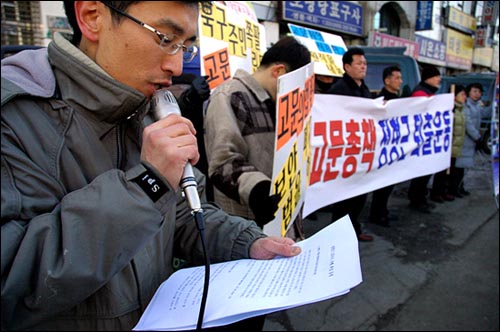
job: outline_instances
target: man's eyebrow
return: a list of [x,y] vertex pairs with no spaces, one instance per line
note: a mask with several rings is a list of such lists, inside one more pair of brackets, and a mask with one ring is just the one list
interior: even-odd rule
[[158,25],[167,27],[173,30],[172,33],[179,34],[183,34],[185,31],[185,29],[180,25],[176,22],[169,18],[162,18],[158,20]]
[[[164,18],[159,20],[159,25],[167,27],[171,29],[173,34],[179,35],[183,35],[185,33],[185,29],[177,23],[172,20],[169,18]],[[192,41],[192,42],[196,41],[197,37],[198,36],[194,35],[190,37],[185,40]]]

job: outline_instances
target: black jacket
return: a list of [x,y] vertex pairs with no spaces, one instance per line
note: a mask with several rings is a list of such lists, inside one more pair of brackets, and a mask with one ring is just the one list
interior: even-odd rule
[[398,98],[400,97],[396,94],[391,92],[389,92],[384,86],[377,96],[377,98],[383,96],[384,98],[384,100],[389,100]]
[[411,96],[422,96],[422,93],[428,96],[431,96],[435,94],[439,89],[426,83],[422,81],[413,89]]
[[369,98],[372,98],[371,92],[364,82],[364,80],[360,86],[348,75],[344,72],[343,78],[334,83],[332,87],[326,93],[332,94],[349,96]]

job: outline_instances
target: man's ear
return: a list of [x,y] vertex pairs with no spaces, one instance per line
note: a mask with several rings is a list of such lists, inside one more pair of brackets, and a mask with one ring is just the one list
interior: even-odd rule
[[282,75],[286,73],[286,68],[284,64],[276,64],[272,66],[272,76],[275,78],[277,78]]
[[105,10],[104,5],[97,1],[75,1],[75,11],[76,19],[80,28],[83,37],[93,42],[98,41],[98,34],[103,17],[102,16]]

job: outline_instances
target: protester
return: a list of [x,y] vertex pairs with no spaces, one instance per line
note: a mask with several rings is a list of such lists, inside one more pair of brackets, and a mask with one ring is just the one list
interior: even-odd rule
[[173,84],[170,89],[177,99],[183,116],[189,119],[193,123],[196,133],[198,148],[200,156],[199,160],[195,166],[206,176],[206,182],[205,186],[207,201],[213,201],[213,187],[208,176],[208,164],[206,154],[204,139],[204,130],[203,126],[204,120],[204,103],[210,96],[210,88],[208,84],[206,76],[198,76],[188,73],[184,73],[180,76],[171,78]]
[[446,169],[434,174],[433,182],[430,197],[432,201],[439,203],[443,203],[446,201],[454,201],[456,196],[452,193],[457,193],[458,183],[456,183],[458,170],[455,165],[456,159],[459,155],[460,157],[465,134],[465,117],[463,112],[463,108],[466,98],[465,86],[461,85],[457,85],[454,89],[454,107],[453,112],[454,114],[453,127],[452,148],[450,164],[450,168]]
[[[467,196],[471,192],[465,189],[464,182],[465,169],[474,167],[475,163],[474,156],[477,148],[481,141],[482,136],[480,130],[482,118],[490,115],[488,110],[481,100],[483,89],[482,85],[478,82],[469,84],[466,88],[468,98],[467,99],[464,106],[464,110],[466,121],[466,134],[463,144],[461,156],[457,158],[455,166],[459,169],[458,179],[459,185],[457,193],[462,196]],[[459,172],[461,168],[463,172]]]
[[[214,186],[215,202],[229,213],[253,219],[262,227],[272,220],[278,208],[279,194],[270,195],[275,143],[277,83],[280,76],[293,71],[310,63],[310,51],[293,37],[286,37],[281,39],[266,51],[257,70],[252,75],[239,68],[232,78],[215,89],[208,101],[205,119],[205,139],[210,178]],[[296,239],[304,238],[300,213],[286,236]]]
[[[431,213],[431,209],[436,208],[434,204],[428,201],[427,196],[428,191],[427,186],[432,174],[421,176],[411,179],[408,194],[411,208],[419,212],[426,213]],[[411,96],[414,97],[419,97],[423,96],[428,97],[435,95],[439,88],[441,81],[441,74],[437,68],[433,65],[429,65],[422,70],[421,80],[417,86],[413,90]]]
[[[365,76],[366,78],[367,64],[362,48],[354,47],[347,50],[344,54],[342,59],[343,63],[344,73],[343,77],[336,81],[326,93],[341,95],[366,98],[371,98],[371,93],[364,81]],[[330,205],[328,208],[332,213],[332,222],[333,222],[348,214],[350,218],[355,231],[357,235],[358,241],[373,241],[373,236],[368,234],[364,234],[358,218],[362,211],[366,201],[367,194],[362,194]],[[332,111],[336,111],[333,107]]]
[[[373,192],[369,218],[370,222],[381,226],[388,227],[390,226],[390,222],[397,220],[397,216],[389,213],[388,204],[389,199],[395,185],[393,184],[376,190]],[[385,68],[383,72],[383,78],[384,86],[376,97],[383,97],[385,102],[386,101],[399,98],[400,89],[403,82],[402,74],[400,67],[394,65]]]
[[[194,56],[198,17],[198,3],[177,1],[127,2],[64,1],[66,13],[74,32],[72,43],[57,32],[49,47],[34,51],[25,51],[2,60],[2,131],[2,177],[1,186],[2,242],[1,257],[2,275],[1,322],[2,330],[132,330],[160,284],[172,274],[174,257],[184,258],[192,265],[204,264],[203,252],[197,228],[179,188],[179,183],[187,162],[196,163],[199,157],[192,122],[178,115],[171,115],[144,127],[150,108],[149,102],[156,89],[170,86],[172,77],[181,75],[183,57],[188,60]],[[203,200],[203,176],[195,169],[201,195],[208,249],[212,263],[243,258],[269,259],[277,255],[291,256],[300,252],[291,239],[266,236],[253,221],[230,215]]]
[[[334,76],[328,75],[315,73],[315,94],[323,94],[327,92],[333,84],[335,80]],[[315,212],[310,213],[307,217],[308,220],[317,220],[318,218],[318,212],[328,212],[328,208],[327,207],[315,211]],[[318,65],[318,63],[315,63],[315,72]],[[323,64],[320,65],[324,66]]]
[[315,74],[315,93],[322,94],[326,93],[331,87],[334,82],[335,78],[333,76],[320,74]]
[[449,195],[454,198],[456,197],[460,198],[464,197],[457,192],[461,181],[461,175],[463,175],[463,169],[456,167],[456,159],[461,156],[465,135],[465,124],[466,120],[463,108],[467,97],[465,87],[462,85],[456,85],[453,92],[455,96],[454,101],[454,106],[453,111],[454,115],[453,120],[453,126],[452,147],[449,174],[447,169],[435,174],[431,192],[431,196],[435,202],[437,197],[446,200],[446,195]]

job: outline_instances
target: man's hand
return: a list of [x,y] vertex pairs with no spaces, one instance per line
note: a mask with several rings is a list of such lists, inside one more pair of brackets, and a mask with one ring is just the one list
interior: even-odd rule
[[301,248],[297,246],[292,246],[296,243],[292,239],[273,236],[262,238],[257,239],[250,247],[250,258],[255,259],[260,259],[262,260],[271,259],[279,255],[286,257],[296,256],[301,252]]
[[195,164],[199,159],[199,155],[196,137],[196,132],[192,123],[188,119],[176,114],[173,114],[153,123],[145,128],[143,134],[143,146],[141,152],[141,160],[145,161],[157,169],[165,178],[174,190],[178,190],[180,181],[187,163]]

